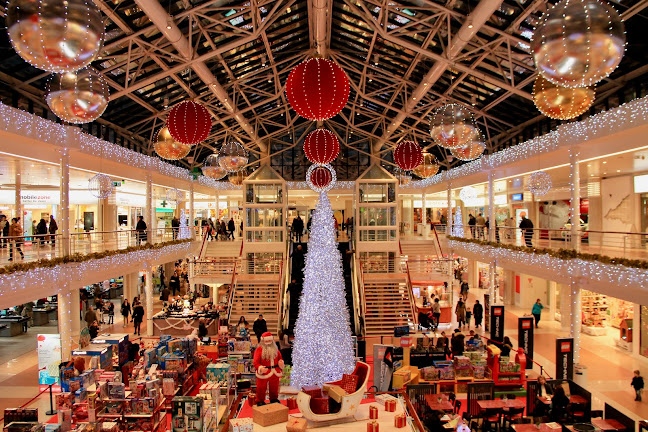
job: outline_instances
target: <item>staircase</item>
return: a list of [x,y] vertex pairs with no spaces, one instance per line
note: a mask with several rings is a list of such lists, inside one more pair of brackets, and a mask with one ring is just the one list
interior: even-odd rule
[[276,336],[279,329],[279,316],[277,312],[279,274],[267,274],[258,275],[242,274],[237,276],[230,318],[230,323],[235,324],[239,321],[240,317],[244,315],[250,326],[250,333],[252,324],[259,314],[262,314],[267,323],[268,330]]
[[364,287],[365,309],[364,324],[366,337],[393,335],[395,326],[414,325],[410,300],[410,294],[407,284],[407,275],[403,273],[364,273]]
[[436,240],[401,240],[400,244],[402,252],[401,255],[405,255],[414,260],[424,256],[431,256],[438,257],[440,256],[438,244]]
[[205,249],[203,252],[202,257],[208,258],[217,257],[239,257],[241,252],[242,240],[237,238],[236,240],[228,241],[207,241],[206,244]]

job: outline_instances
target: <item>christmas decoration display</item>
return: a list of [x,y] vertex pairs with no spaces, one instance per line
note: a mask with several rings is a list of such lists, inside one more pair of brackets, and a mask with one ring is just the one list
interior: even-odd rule
[[528,179],[527,183],[527,187],[530,192],[537,196],[542,196],[548,193],[552,186],[551,176],[547,173],[543,171],[539,171],[531,174]]
[[423,155],[421,147],[415,141],[402,141],[393,152],[393,159],[397,166],[403,170],[407,171],[412,170],[419,166],[423,161]]
[[228,179],[231,184],[235,186],[240,186],[243,182],[246,177],[247,177],[246,172],[245,170],[235,172],[231,173],[228,174]]
[[90,178],[88,182],[88,191],[94,196],[101,199],[104,199],[108,197],[112,194],[114,190],[114,186],[111,178],[104,174],[99,173]]
[[281,353],[278,348],[271,333],[267,332],[262,334],[259,345],[255,351],[253,361],[257,379],[256,400],[257,405],[263,405],[265,402],[266,391],[268,391],[270,403],[279,402],[278,398],[279,394],[279,384],[284,364]]
[[47,83],[45,100],[52,112],[59,118],[70,123],[87,123],[95,120],[103,114],[108,104],[109,89],[102,75],[89,66],[78,71],[52,75]]
[[188,226],[186,213],[184,207],[182,210],[181,208],[180,219],[180,223],[178,235],[178,239],[182,240],[191,238],[191,234],[190,230]]
[[223,178],[227,175],[227,171],[220,165],[219,158],[218,154],[212,154],[207,157],[203,163],[202,170],[203,175],[215,180],[219,180]]
[[402,186],[408,185],[412,181],[412,177],[410,173],[399,168],[396,168],[394,175],[398,180],[399,181],[399,185]]
[[562,0],[544,14],[534,32],[530,45],[537,69],[549,82],[566,87],[584,87],[597,83],[614,71],[619,64],[625,52],[625,33],[623,24],[619,15],[611,6],[601,0]]
[[300,388],[311,385],[320,385],[324,383],[341,379],[344,373],[350,374],[354,369],[355,363],[349,320],[349,314],[346,302],[341,256],[337,246],[332,209],[328,196],[324,191],[320,196],[313,218],[304,273],[304,282],[298,317],[295,327],[295,338],[293,346],[293,364],[291,376],[292,387]]
[[461,207],[456,207],[454,219],[454,222],[452,226],[452,235],[456,237],[464,237],[464,233],[463,222],[462,216]]
[[467,187],[463,187],[460,191],[460,199],[465,203],[476,199],[477,197],[477,193],[476,189],[471,186],[465,186]]
[[243,169],[248,162],[248,152],[241,144],[235,141],[229,141],[223,145],[218,155],[219,165],[228,172],[232,173]]
[[453,149],[450,150],[451,154],[456,158],[463,161],[468,161],[473,160],[481,156],[485,150],[485,144],[481,133],[478,133],[476,138],[465,145],[464,146]]
[[314,164],[327,164],[336,159],[340,151],[340,144],[336,136],[331,131],[324,129],[317,129],[309,133],[304,142],[304,152],[307,159]]
[[181,143],[193,145],[205,140],[208,136],[211,129],[211,118],[209,113],[205,107],[197,102],[189,101],[184,101],[172,107],[168,114],[167,125],[169,132],[174,139]]
[[179,160],[187,156],[191,149],[191,145],[179,142],[172,137],[167,127],[163,127],[157,132],[154,143],[154,151],[162,158],[168,160]]
[[176,205],[178,205],[183,202],[184,202],[185,198],[185,193],[177,188],[173,188],[166,191],[166,200],[170,202],[176,203]]
[[472,115],[468,109],[458,104],[447,104],[435,111],[430,124],[430,133],[433,139],[439,146],[449,149],[461,147],[476,138],[478,132],[475,126]]
[[575,118],[587,111],[593,103],[595,98],[595,92],[592,88],[586,87],[569,88],[556,85],[545,79],[542,75],[538,75],[534,84],[533,91],[533,97],[534,103],[540,112],[549,117],[554,119],[567,120]]
[[333,167],[328,164],[322,165],[313,165],[308,168],[306,175],[306,183],[311,189],[317,192],[323,192],[332,189],[336,183],[336,173]]
[[20,57],[35,67],[49,72],[58,73],[74,72],[90,64],[97,56],[102,46],[104,37],[104,22],[100,11],[92,0],[43,0],[39,1],[21,0],[10,0],[7,7],[6,24],[11,44]]
[[319,121],[325,120],[333,117],[341,111],[348,101],[350,89],[347,75],[340,66],[328,59],[312,58],[303,62],[292,69],[286,83],[286,95],[291,106],[300,116],[310,120]]
[[429,153],[425,152],[423,154],[423,162],[418,166],[412,170],[412,173],[422,178],[427,178],[435,175],[439,170],[440,166],[435,156]]

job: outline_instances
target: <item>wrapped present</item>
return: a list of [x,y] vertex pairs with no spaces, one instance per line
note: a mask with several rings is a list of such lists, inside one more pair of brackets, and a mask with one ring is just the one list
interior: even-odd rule
[[285,365],[283,370],[282,372],[282,376],[280,379],[280,385],[283,386],[290,386],[291,380],[291,365]]
[[454,359],[454,366],[462,368],[463,367],[470,367],[471,365],[471,360],[466,356],[455,356]]
[[401,414],[397,414],[394,418],[394,426],[398,428],[401,428],[406,427],[407,423],[407,419],[406,415],[403,413]]
[[237,418],[235,419],[230,419],[229,428],[229,432],[253,432],[253,420],[250,418]]
[[453,367],[444,367],[439,369],[438,368],[439,374],[439,379],[442,380],[454,380],[455,378],[455,371]]
[[307,420],[303,418],[300,418],[290,417],[287,424],[286,428],[287,432],[305,432],[307,428]]
[[421,370],[421,374],[424,380],[431,381],[438,380],[439,378],[439,373],[438,371],[435,367],[431,366],[430,367],[426,367],[422,369]]
[[386,401],[391,400],[396,401],[396,399],[394,396],[387,394],[378,394],[380,395],[376,395],[375,398],[376,402],[384,406]]
[[282,404],[278,403],[272,403],[261,406],[255,406],[253,409],[253,422],[265,427],[288,421],[288,408]]
[[314,414],[329,414],[329,398],[326,394],[325,396],[316,398],[311,398],[310,406],[311,410]]
[[316,386],[304,386],[301,391],[311,396],[311,398],[321,398],[322,396],[322,391],[320,387]]
[[297,401],[296,397],[289,397],[287,400],[287,405],[289,409],[296,409],[298,408]]
[[367,423],[367,432],[379,432],[379,426],[378,422],[374,421],[371,421]]
[[369,418],[372,419],[378,419],[378,409],[376,406],[372,405],[369,408]]
[[395,399],[393,400],[389,400],[385,401],[385,411],[390,412],[395,412],[396,408],[396,401]]
[[326,384],[323,386],[323,390],[327,393],[329,397],[339,403],[341,403],[343,397],[347,395],[347,393],[344,389],[337,385]]

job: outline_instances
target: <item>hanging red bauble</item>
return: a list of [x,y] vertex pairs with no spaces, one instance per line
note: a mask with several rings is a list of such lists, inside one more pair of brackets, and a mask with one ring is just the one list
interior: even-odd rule
[[211,118],[209,113],[205,107],[198,103],[191,101],[183,101],[172,108],[169,113],[167,121],[167,125],[169,132],[174,139],[179,142],[193,145],[205,140],[208,136],[211,129]]
[[421,148],[415,141],[402,141],[393,152],[393,159],[397,166],[406,171],[412,170],[419,166],[423,161],[423,153]]
[[332,175],[330,171],[326,168],[322,166],[318,166],[311,172],[310,177],[311,183],[318,188],[322,189],[326,187],[332,180]]
[[331,131],[324,129],[316,129],[310,133],[306,138],[303,146],[305,155],[310,162],[317,164],[326,164],[335,160],[339,153],[340,149],[340,144],[336,136]]
[[301,116],[310,120],[320,121],[334,117],[341,111],[348,101],[350,88],[348,78],[343,69],[331,60],[318,58],[311,58],[293,68],[286,82],[286,94],[291,107]]

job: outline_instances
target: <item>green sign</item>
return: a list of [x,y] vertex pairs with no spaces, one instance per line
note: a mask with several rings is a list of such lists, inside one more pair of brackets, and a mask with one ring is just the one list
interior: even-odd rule
[[156,212],[159,213],[173,213],[174,211],[173,209],[167,208],[156,208]]
[[113,186],[116,187],[120,187],[122,186],[122,182],[120,181],[112,181]]

